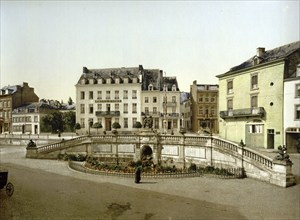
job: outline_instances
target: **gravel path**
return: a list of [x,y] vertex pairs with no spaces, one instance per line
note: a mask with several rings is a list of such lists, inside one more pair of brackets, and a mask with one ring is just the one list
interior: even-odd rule
[[295,187],[283,188],[249,178],[243,179],[220,179],[208,177],[199,177],[179,179],[142,179],[142,184],[134,184],[134,180],[129,178],[124,178],[109,176],[101,176],[82,173],[69,169],[67,163],[62,161],[30,159],[25,158],[25,147],[13,146],[0,146],[0,164],[12,164],[21,165],[33,169],[38,169],[55,174],[73,177],[80,180],[87,180],[92,182],[123,186],[129,188],[149,191],[155,193],[159,193],[182,198],[191,199],[198,201],[207,202],[216,206],[221,206],[232,207],[237,210],[240,215],[252,220],[269,219],[276,219],[280,220],[291,219],[300,219],[300,193],[299,174],[300,154],[291,155],[291,158],[294,163],[293,172],[297,175],[298,183]]

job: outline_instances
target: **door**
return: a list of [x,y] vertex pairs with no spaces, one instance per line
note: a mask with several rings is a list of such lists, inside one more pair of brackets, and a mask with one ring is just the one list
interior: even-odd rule
[[274,129],[267,129],[267,148],[270,149],[274,149]]
[[107,131],[111,131],[111,118],[105,118],[105,130]]

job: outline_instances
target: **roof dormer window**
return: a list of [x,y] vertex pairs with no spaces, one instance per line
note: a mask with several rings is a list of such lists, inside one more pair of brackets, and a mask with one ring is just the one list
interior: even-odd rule
[[153,85],[151,84],[149,84],[148,89],[149,91],[153,91]]
[[176,91],[176,89],[177,89],[175,84],[173,84],[172,89],[172,91]]

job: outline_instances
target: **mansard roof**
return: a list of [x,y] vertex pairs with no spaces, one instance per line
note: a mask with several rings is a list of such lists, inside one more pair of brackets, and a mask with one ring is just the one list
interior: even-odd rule
[[138,78],[141,73],[141,72],[143,69],[142,65],[138,66],[140,67],[129,67],[115,68],[95,69],[88,69],[87,67],[83,67],[83,73],[80,78],[79,81],[84,78],[87,79],[97,79],[101,78],[105,79],[110,78],[121,78],[119,79],[128,78],[132,78],[136,77]]
[[[227,72],[223,74],[217,76],[217,77],[229,75],[234,72],[242,70],[253,67],[256,65],[261,64],[266,64],[266,63],[282,59],[289,58],[290,55],[294,53],[298,53],[298,57],[300,53],[300,41],[298,41],[266,51],[263,52],[262,55],[256,55],[250,58],[244,62],[238,65],[233,67]],[[254,63],[255,59],[258,59],[259,61],[258,63]],[[260,49],[265,49],[263,48],[257,48]]]

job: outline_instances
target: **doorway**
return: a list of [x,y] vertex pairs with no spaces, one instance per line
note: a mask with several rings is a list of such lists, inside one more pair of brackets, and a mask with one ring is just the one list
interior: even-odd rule
[[105,118],[105,130],[107,131],[111,131],[111,118]]
[[270,149],[274,149],[274,129],[267,129],[267,148]]

